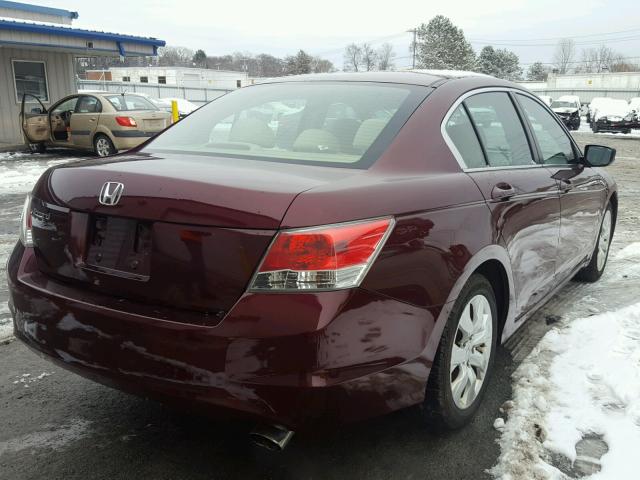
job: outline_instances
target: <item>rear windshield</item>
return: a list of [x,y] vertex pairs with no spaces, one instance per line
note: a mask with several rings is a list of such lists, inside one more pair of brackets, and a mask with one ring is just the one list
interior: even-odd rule
[[253,159],[294,163],[307,163],[341,167],[365,168],[372,164],[386,148],[410,115],[431,90],[427,87],[407,85],[360,82],[287,82],[283,83],[259,85],[237,90],[220,98],[201,108],[156,138],[144,151],[173,152],[220,156],[235,159]]
[[107,99],[117,111],[146,110],[159,110],[156,106],[144,97],[136,95],[120,94],[121,95],[106,96]]

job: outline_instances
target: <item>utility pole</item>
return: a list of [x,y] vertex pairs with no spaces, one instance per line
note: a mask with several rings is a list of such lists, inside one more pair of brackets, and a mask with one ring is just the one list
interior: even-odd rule
[[406,31],[409,33],[413,33],[412,54],[413,52],[412,59],[412,69],[415,69],[416,63],[416,50],[417,34],[417,30],[415,27],[414,29],[410,29]]

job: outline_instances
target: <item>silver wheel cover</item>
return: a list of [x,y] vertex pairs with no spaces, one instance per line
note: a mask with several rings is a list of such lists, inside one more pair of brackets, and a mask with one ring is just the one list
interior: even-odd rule
[[469,301],[463,310],[458,322],[451,353],[450,372],[450,386],[455,405],[460,409],[468,409],[476,399],[485,380],[492,348],[493,322],[491,308],[488,300],[484,295],[478,294]]

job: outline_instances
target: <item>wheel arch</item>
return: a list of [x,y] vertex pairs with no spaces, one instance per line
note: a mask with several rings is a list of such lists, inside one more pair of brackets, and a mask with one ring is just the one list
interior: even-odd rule
[[441,339],[442,333],[455,303],[460,293],[472,275],[478,273],[487,277],[490,282],[497,281],[500,288],[495,288],[500,317],[499,330],[501,342],[505,340],[515,331],[516,327],[513,320],[515,308],[515,290],[510,259],[507,251],[502,245],[492,244],[481,249],[468,261],[463,271],[454,284],[445,303],[442,307],[436,319],[434,327],[424,352],[424,356],[429,362],[434,359]]

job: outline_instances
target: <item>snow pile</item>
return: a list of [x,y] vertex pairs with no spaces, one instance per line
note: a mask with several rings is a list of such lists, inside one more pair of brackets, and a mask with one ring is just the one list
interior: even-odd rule
[[0,194],[29,193],[38,179],[45,170],[54,165],[68,162],[70,159],[50,159],[43,161],[40,159],[47,159],[47,156],[35,156],[31,154],[19,153],[0,153]]
[[[514,404],[509,413],[500,442],[502,452],[497,465],[490,471],[494,476],[503,480],[580,478],[588,474],[594,474],[588,478],[604,480],[639,478],[640,458],[637,453],[640,445],[640,302],[622,309],[572,321],[559,329],[550,331],[514,374]],[[623,256],[631,254],[631,247]]]
[[48,372],[44,372],[36,376],[26,373],[16,377],[18,379],[13,381],[13,384],[22,384],[26,388],[31,384],[36,382],[44,378],[53,374],[53,372],[49,373]]

